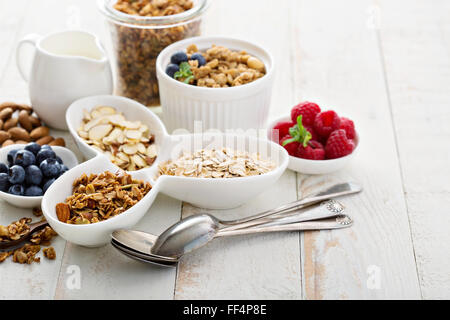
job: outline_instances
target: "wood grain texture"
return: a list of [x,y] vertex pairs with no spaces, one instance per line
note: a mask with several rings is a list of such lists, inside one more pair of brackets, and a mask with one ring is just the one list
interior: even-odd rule
[[[357,155],[350,165],[336,174],[324,176],[298,176],[298,188],[300,197],[314,190],[319,186],[337,181],[355,181],[363,185],[365,191],[358,196],[341,199],[350,214],[356,222],[351,229],[305,233],[302,238],[302,259],[304,274],[304,295],[306,299],[353,299],[420,298],[420,294],[408,219],[405,205],[392,125],[376,35],[373,29],[366,27],[371,1],[346,1],[346,10],[342,10],[342,3],[316,0],[314,7],[307,1],[296,1],[292,10],[295,32],[295,88],[302,100],[316,101],[325,109],[334,109],[340,114],[351,118],[355,121],[361,142]],[[379,270],[379,287],[371,282],[374,270]]]
[[[175,299],[301,299],[301,279],[299,241],[298,233],[282,233],[221,239],[217,239],[202,249],[185,257],[179,265],[176,286]],[[243,38],[259,43],[268,49],[275,57],[277,71],[272,103],[272,115],[278,115],[287,111],[294,102],[293,96],[291,58],[290,54],[292,50],[290,38],[291,34],[290,22],[287,18],[291,1],[214,1],[204,27],[205,34],[224,34],[228,36]],[[295,174],[287,171],[277,184],[244,206],[233,210],[208,212],[225,219],[243,217],[296,199],[296,187]],[[183,207],[183,217],[203,211],[186,204]],[[237,18],[234,11],[236,7],[247,14]]]
[[406,199],[423,296],[426,299],[448,299],[450,295],[450,244],[449,240],[450,220],[450,170],[449,166],[450,152],[450,114],[449,110],[450,100],[450,2],[446,1],[394,1],[380,1],[380,43],[383,50],[387,80],[398,144],[400,163]]

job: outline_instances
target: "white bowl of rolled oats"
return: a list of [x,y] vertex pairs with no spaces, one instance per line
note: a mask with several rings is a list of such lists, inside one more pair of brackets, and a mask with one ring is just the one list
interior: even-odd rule
[[289,157],[284,148],[269,140],[243,135],[204,133],[206,134],[178,135],[171,136],[171,146],[165,149],[169,152],[161,152],[158,168],[151,169],[157,178],[157,188],[162,192],[170,196],[190,203],[201,208],[218,209],[230,209],[242,205],[269,188],[275,183],[287,168]]
[[265,127],[269,111],[274,72],[274,61],[271,54],[263,48],[248,41],[225,37],[194,37],[177,42],[165,48],[159,55],[156,62],[157,74],[164,122],[168,131],[172,132],[177,129],[185,129],[194,133],[194,126],[197,121],[203,130],[216,129],[223,131],[240,129],[249,130],[261,129]]

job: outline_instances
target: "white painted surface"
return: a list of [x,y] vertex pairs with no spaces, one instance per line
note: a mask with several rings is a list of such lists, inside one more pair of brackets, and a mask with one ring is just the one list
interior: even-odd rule
[[[365,189],[363,194],[342,200],[355,219],[355,226],[347,230],[250,236],[216,240],[206,247],[184,258],[178,270],[158,269],[137,263],[121,256],[110,247],[87,249],[66,243],[59,237],[53,242],[58,255],[55,261],[42,260],[40,265],[17,265],[8,260],[0,265],[0,298],[63,299],[94,298],[188,299],[219,298],[327,299],[370,298],[450,298],[450,242],[449,181],[450,133],[448,129],[450,94],[450,25],[448,1],[349,1],[344,5],[330,1],[214,0],[204,26],[204,34],[235,36],[259,43],[274,54],[277,68],[270,114],[273,119],[286,114],[295,103],[304,99],[310,99],[353,118],[361,137],[360,151],[345,169],[327,177],[298,175],[290,171],[284,174],[278,186],[271,188],[241,208],[225,212],[211,211],[218,216],[230,218],[272,207],[311,193],[322,185],[338,181],[351,180],[360,182]],[[108,44],[108,35],[91,0],[0,1],[0,45],[9,50],[0,50],[0,101],[12,100],[25,103],[29,100],[27,87],[16,70],[13,54],[17,41],[30,32],[46,33],[77,25],[98,35]],[[137,228],[158,233],[182,216],[198,212],[195,208],[164,196],[159,197]],[[30,211],[12,207],[0,201],[0,225],[24,216],[30,216]],[[67,285],[70,276],[66,268],[72,265],[80,266],[82,281],[81,289],[70,289]],[[51,132],[65,137],[68,144],[81,160],[80,154],[68,133]],[[247,14],[236,15],[236,8]],[[379,289],[376,277],[379,271]]]

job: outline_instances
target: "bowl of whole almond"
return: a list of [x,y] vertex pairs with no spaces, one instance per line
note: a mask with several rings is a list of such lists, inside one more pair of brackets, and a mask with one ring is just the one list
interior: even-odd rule
[[340,116],[333,110],[321,110],[318,104],[306,101],[300,103],[292,108],[290,116],[282,117],[274,121],[269,125],[268,138],[273,141],[278,143],[286,149],[290,156],[289,164],[288,168],[294,171],[306,174],[326,174],[334,172],[344,167],[350,160],[354,156],[359,144],[359,136],[356,132],[354,122],[348,118]]

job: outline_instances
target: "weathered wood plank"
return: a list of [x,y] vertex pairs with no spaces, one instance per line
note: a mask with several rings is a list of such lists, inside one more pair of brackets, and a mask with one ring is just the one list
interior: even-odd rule
[[355,181],[363,184],[364,192],[360,195],[342,200],[355,220],[354,226],[349,229],[333,231],[305,233],[302,238],[304,281],[304,296],[308,299],[420,298],[420,294],[407,214],[405,205],[393,131],[376,34],[373,29],[367,27],[371,5],[371,1],[347,1],[343,11],[342,3],[325,1],[296,1],[292,11],[295,24],[295,87],[302,100],[316,101],[325,109],[333,109],[353,119],[361,138],[361,143],[358,154],[350,165],[339,173],[326,176],[298,176],[299,195],[304,196],[319,185],[339,181]]
[[[301,277],[298,233],[285,233],[250,236],[244,236],[226,239],[217,239],[200,250],[185,257],[179,265],[175,295],[177,299],[301,299]],[[287,111],[295,100],[293,96],[292,80],[291,31],[288,11],[292,1],[234,1],[213,1],[204,29],[205,34],[220,34],[247,39],[259,43],[270,51],[275,57],[277,72],[273,94],[271,114],[273,118]],[[287,171],[277,184],[249,203],[238,209],[222,211],[207,211],[218,217],[229,219],[246,216],[296,199],[296,189],[295,174]],[[183,217],[203,211],[184,203],[183,210]],[[236,8],[245,13],[236,15]]]
[[385,69],[398,145],[400,162],[406,199],[423,296],[426,299],[448,299],[450,295],[450,185],[449,181],[450,173],[449,165],[450,153],[450,130],[448,124],[450,120],[449,106],[450,102],[450,3],[446,1],[394,1],[381,1],[380,39],[386,64]]

